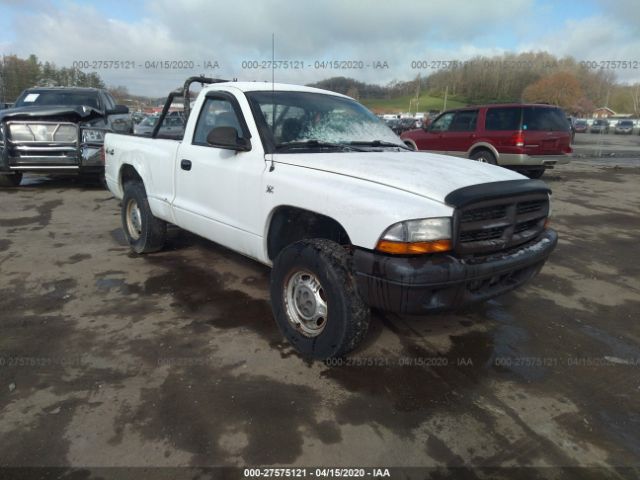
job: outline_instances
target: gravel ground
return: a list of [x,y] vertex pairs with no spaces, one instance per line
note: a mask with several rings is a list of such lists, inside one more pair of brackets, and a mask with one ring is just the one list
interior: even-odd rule
[[[165,252],[137,257],[126,247],[120,225],[118,202],[106,191],[67,179],[34,177],[18,188],[0,191],[0,466],[193,466],[216,465],[439,466],[640,467],[640,281],[638,255],[640,192],[640,169],[632,162],[575,162],[552,171],[545,178],[554,190],[553,223],[561,242],[540,275],[524,288],[463,312],[417,317],[375,313],[366,343],[341,365],[305,362],[283,341],[272,318],[268,298],[269,269],[176,228]],[[576,478],[589,478],[586,471],[566,470]]]

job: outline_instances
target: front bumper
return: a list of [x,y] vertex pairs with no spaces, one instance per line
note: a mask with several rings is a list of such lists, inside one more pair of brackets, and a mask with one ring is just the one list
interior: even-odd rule
[[9,154],[9,150],[0,146],[0,172],[22,172],[45,173],[79,173],[83,174],[88,173],[100,173],[104,171],[104,159],[101,153],[101,146],[93,145],[82,145],[79,149],[60,155],[52,155],[44,149],[30,151],[26,149],[22,151],[23,155],[14,157]]
[[394,257],[359,249],[354,252],[354,263],[359,294],[370,306],[387,311],[410,314],[417,314],[457,308],[489,299],[518,287],[532,278],[538,273],[557,244],[557,233],[548,228],[535,240],[511,250],[481,258],[461,259],[448,254],[433,255],[421,257]]
[[498,163],[501,166],[529,166],[533,167],[538,166],[543,166],[546,168],[552,168],[556,165],[569,164],[571,156],[566,154],[556,155],[538,155],[516,154],[499,154]]

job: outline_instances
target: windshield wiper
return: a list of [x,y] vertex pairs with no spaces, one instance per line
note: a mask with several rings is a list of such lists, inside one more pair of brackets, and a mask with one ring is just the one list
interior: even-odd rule
[[359,145],[375,147],[395,147],[413,151],[412,149],[404,145],[399,144],[380,140],[375,140],[371,141],[354,141],[349,143],[352,145]]
[[351,144],[337,143],[328,142],[320,141],[313,139],[309,140],[301,141],[294,141],[281,143],[275,145],[276,150],[300,149],[321,148],[336,148],[349,150],[354,151],[366,151],[356,147]]

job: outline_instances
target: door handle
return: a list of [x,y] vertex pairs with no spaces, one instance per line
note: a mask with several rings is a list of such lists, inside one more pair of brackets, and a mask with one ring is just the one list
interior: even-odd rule
[[180,164],[181,168],[182,169],[186,171],[190,171],[192,167],[192,162],[189,160],[183,159]]

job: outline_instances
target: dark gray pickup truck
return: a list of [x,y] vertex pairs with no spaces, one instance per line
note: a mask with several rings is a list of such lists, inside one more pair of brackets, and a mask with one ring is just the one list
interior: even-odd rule
[[113,98],[106,90],[91,88],[63,87],[36,87],[25,90],[17,99],[13,108],[0,110],[0,185],[19,186],[24,172],[52,174],[75,174],[102,175],[104,171],[104,157],[102,149],[105,132],[130,133],[133,129],[127,106],[116,104]]

